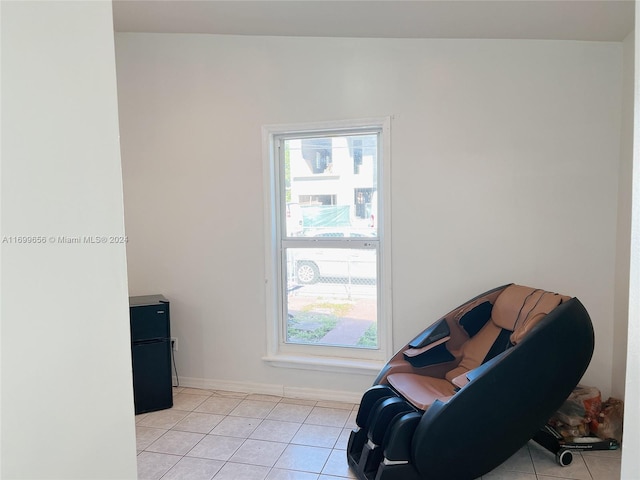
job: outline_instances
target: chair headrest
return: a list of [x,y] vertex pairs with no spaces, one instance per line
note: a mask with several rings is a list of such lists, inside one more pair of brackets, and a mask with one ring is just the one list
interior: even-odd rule
[[512,331],[511,340],[514,344],[518,343],[540,320],[561,303],[571,298],[559,294],[529,287],[514,284],[506,288],[496,299],[492,312],[492,320],[499,327]]

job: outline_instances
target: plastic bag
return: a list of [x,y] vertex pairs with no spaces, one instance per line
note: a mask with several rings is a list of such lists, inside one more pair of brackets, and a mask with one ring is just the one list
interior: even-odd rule
[[568,441],[572,441],[576,438],[583,437],[589,434],[586,424],[581,424],[574,426],[565,425],[561,423],[555,423],[554,428],[564,439]]
[[600,412],[602,404],[600,390],[594,387],[578,385],[569,396],[565,402],[555,414],[553,418],[569,426],[577,426],[581,424],[587,424],[597,419]]
[[[610,397],[607,401],[602,404],[602,409],[595,422],[592,423],[592,432],[596,434],[599,438],[604,439],[613,438],[620,443],[622,442],[623,422],[623,412],[624,408],[623,401],[621,400]],[[595,423],[595,429],[593,428]]]

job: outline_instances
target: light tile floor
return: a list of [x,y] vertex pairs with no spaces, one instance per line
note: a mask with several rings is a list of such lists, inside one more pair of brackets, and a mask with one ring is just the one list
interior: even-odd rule
[[[346,449],[349,433],[355,425],[357,406],[349,403],[302,400],[265,395],[247,394],[186,388],[174,388],[174,408],[136,416],[138,475],[140,480],[337,480],[355,477],[347,466]],[[576,452],[573,462],[568,467],[561,467],[556,463],[553,455],[533,442],[529,443],[489,474],[483,475],[482,480],[612,480],[620,477],[620,451]]]

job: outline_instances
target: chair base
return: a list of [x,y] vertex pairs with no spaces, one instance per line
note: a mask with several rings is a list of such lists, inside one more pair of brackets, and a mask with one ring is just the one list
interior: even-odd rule
[[348,464],[359,480],[422,480],[422,478],[411,464],[408,463],[388,465],[378,450],[371,450],[367,442],[367,433],[361,429],[356,429],[351,432],[347,449],[347,456]]
[[581,450],[614,450],[619,448],[619,443],[614,439],[599,440],[599,439],[588,437],[590,441],[586,442],[567,442],[552,426],[546,425],[536,433],[532,439],[537,443],[555,455],[557,463],[561,466],[568,466],[573,461],[573,455],[570,451]]

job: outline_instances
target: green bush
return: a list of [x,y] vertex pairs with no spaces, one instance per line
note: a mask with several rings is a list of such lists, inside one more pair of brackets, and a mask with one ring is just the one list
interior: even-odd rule
[[374,322],[365,332],[361,338],[357,341],[357,346],[364,347],[377,347],[377,324]]

